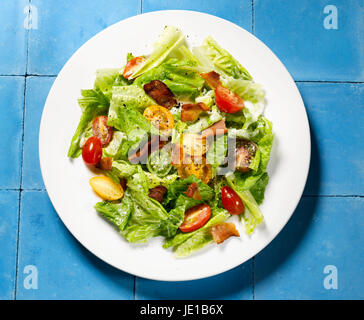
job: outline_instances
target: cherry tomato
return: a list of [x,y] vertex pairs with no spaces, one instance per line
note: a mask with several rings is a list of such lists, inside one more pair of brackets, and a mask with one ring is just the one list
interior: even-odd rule
[[94,119],[92,126],[93,135],[98,138],[99,138],[102,145],[103,146],[107,145],[110,141],[112,136],[113,131],[112,127],[108,126],[107,127],[107,122],[108,118],[105,116],[99,116]]
[[223,85],[218,85],[215,92],[215,101],[220,110],[227,113],[235,113],[241,110],[244,106],[244,101],[236,94],[231,91],[227,88],[222,86]]
[[221,190],[221,194],[222,204],[225,209],[231,214],[234,215],[238,215],[244,212],[244,205],[242,201],[236,192],[231,188],[227,186],[224,186]]
[[123,74],[124,78],[129,79],[137,69],[146,59],[145,57],[141,56],[131,59],[128,63],[127,63],[124,69]]
[[94,165],[98,164],[101,159],[102,155],[102,145],[100,139],[94,136],[91,136],[86,142],[82,150],[82,155],[84,162],[88,165]]
[[143,116],[149,121],[150,121],[153,126],[162,131],[164,131],[164,133],[169,133],[174,126],[174,119],[172,113],[166,108],[158,105],[154,105],[145,109]]
[[205,225],[210,218],[211,216],[211,209],[209,205],[204,204],[200,204],[189,209],[185,212],[185,217],[183,222],[180,227],[179,227],[182,232],[190,232],[198,229]]

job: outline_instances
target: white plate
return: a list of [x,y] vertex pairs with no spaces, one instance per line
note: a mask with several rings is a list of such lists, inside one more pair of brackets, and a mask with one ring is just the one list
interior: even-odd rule
[[[270,243],[288,221],[295,209],[302,194],[308,173],[310,157],[310,137],[308,120],[302,100],[295,84],[287,70],[279,60],[263,43],[248,32],[233,23],[211,15],[190,11],[160,11],[135,16],[110,26],[85,43],[69,60],[59,74],[50,91],[43,112],[40,129],[39,148],[41,169],[45,185],[53,205],[61,219],[72,234],[89,250],[101,259],[119,269],[135,275],[156,280],[175,281],[198,279],[218,274],[233,268],[248,260]],[[265,217],[265,223],[250,237],[246,236],[240,223],[236,223],[242,238],[232,238],[220,245],[212,245],[201,252],[184,259],[175,259],[171,251],[161,248],[162,238],[156,238],[144,245],[133,245],[126,242],[111,225],[98,215],[93,207],[100,200],[91,190],[88,180],[93,175],[86,167],[80,157],[72,161],[67,158],[68,147],[79,120],[81,112],[77,102],[81,88],[92,88],[96,69],[108,67],[121,67],[128,52],[138,55],[151,52],[152,45],[165,25],[175,25],[184,32],[190,45],[199,45],[208,35],[212,35],[222,47],[227,49],[251,74],[256,82],[263,84],[267,100],[266,115],[273,123],[275,139],[268,169],[270,180],[261,209]]]

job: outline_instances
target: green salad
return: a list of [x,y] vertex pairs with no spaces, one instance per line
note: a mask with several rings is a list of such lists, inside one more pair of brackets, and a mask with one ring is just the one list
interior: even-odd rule
[[210,36],[205,39],[200,46],[191,49],[187,46],[184,34],[176,27],[166,26],[153,46],[153,51],[148,55],[135,56],[129,52],[124,67],[97,70],[93,89],[82,90],[78,101],[82,115],[69,147],[68,157],[76,158],[81,155],[86,165],[93,168],[97,175],[90,179],[90,186],[101,199],[95,206],[96,211],[113,225],[123,238],[132,243],[143,243],[154,237],[160,236],[164,238],[163,249],[172,248],[176,257],[185,257],[211,243],[220,244],[232,236],[239,237],[239,231],[229,219],[232,215],[238,215],[247,235],[252,233],[265,220],[259,206],[263,201],[269,178],[267,168],[273,141],[272,124],[263,114],[265,105],[265,94],[262,86],[254,82],[248,71]]

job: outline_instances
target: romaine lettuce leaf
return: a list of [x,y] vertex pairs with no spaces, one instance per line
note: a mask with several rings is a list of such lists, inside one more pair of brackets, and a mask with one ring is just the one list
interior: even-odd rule
[[155,42],[153,51],[147,59],[144,64],[143,63],[137,71],[132,75],[132,78],[136,78],[149,70],[158,66],[167,58],[170,53],[180,45],[185,38],[181,31],[175,27],[171,26],[166,26],[156,42]]
[[255,165],[254,166],[253,170],[247,173],[235,172],[235,179],[237,184],[241,190],[249,190],[261,177],[266,171],[267,166],[270,158],[270,154],[273,143],[274,136],[272,130],[272,125],[270,121],[263,117],[260,117],[256,128],[257,134],[251,139],[258,145],[259,153],[255,156],[259,156],[259,165],[254,158],[251,165]]
[[82,95],[83,97],[79,99],[79,103],[81,108],[83,112],[79,123],[75,133],[72,138],[70,146],[68,152],[68,157],[77,158],[81,154],[82,150],[80,144],[83,137],[86,132],[90,128],[95,117],[102,115],[106,115],[108,111],[109,105],[109,101],[105,95],[99,90],[95,89],[96,90],[82,90]]
[[[168,187],[168,191],[167,196],[164,203],[165,205],[169,203],[171,201],[177,199],[180,195],[185,193],[187,190],[190,184],[195,183],[197,183],[199,192],[200,196],[201,194],[202,201],[206,202],[211,200],[214,196],[214,190],[206,184],[204,183],[193,175],[190,176],[184,179],[180,179],[175,181],[171,184]],[[196,205],[198,204],[197,202]]]
[[117,203],[105,200],[106,201],[96,203],[95,208],[104,218],[108,220],[117,227],[120,231],[124,230],[127,223],[133,207],[133,203],[131,197],[127,191],[121,201],[121,202]]
[[228,149],[228,135],[223,135],[216,138],[216,139],[209,149],[207,153],[206,158],[207,163],[211,165],[213,171],[213,175],[216,175],[219,166],[223,163],[227,153]]
[[118,109],[123,107],[132,108],[141,112],[149,106],[156,104],[154,100],[149,97],[144,91],[143,89],[135,85],[128,86],[114,86],[112,89],[112,97],[110,103],[110,108],[108,116],[108,125],[115,126],[115,122],[118,117]]
[[250,191],[253,196],[258,204],[259,204],[263,203],[265,190],[269,180],[269,177],[266,171],[257,181],[251,188]]
[[215,123],[221,120],[223,117],[221,113],[216,106],[217,105],[213,105],[210,112],[209,110],[205,116],[200,116],[198,120],[186,128],[186,132],[195,133],[199,133],[213,125]]
[[230,215],[225,209],[217,208],[212,208],[213,212],[214,210],[213,215],[210,219],[204,226],[197,230],[192,232],[187,233],[183,233],[181,232],[176,234],[173,238],[167,239],[163,245],[163,248],[168,249],[166,248],[175,247],[179,245],[191,237],[195,235],[195,234],[204,230],[208,230],[211,227],[217,224],[225,221]]
[[239,217],[244,220],[246,232],[248,235],[254,232],[255,228],[264,221],[264,217],[258,205],[250,191],[241,189],[237,183],[233,183],[227,176],[226,179],[229,185],[239,196],[248,210],[245,210],[243,214]]
[[191,60],[184,60],[180,61],[176,59],[170,59],[157,67],[152,69],[135,79],[134,84],[142,88],[144,84],[151,82],[153,80],[159,80],[165,83],[167,86],[177,98],[184,100],[189,100],[193,101],[199,94],[204,84],[204,81],[200,74],[194,70],[190,70],[188,67],[195,66],[195,62]]
[[110,100],[112,93],[111,91],[117,80],[121,74],[121,69],[117,68],[110,68],[108,69],[100,69],[96,71],[96,80],[95,78],[94,88],[101,90]]
[[147,141],[148,136],[151,132],[151,125],[149,121],[138,111],[132,107],[118,106],[114,110],[111,116],[111,107],[109,112],[108,125],[113,126],[122,132],[126,133],[126,138],[122,141],[120,153],[126,157],[130,148],[136,149],[142,141]]
[[262,102],[264,102],[265,96],[265,92],[261,84],[258,84],[251,80],[235,79],[230,78],[226,83],[227,87],[232,91],[237,94],[245,101],[249,101],[253,103]]
[[204,65],[212,70],[214,70],[220,74],[237,79],[244,79],[251,80],[252,78],[246,69],[242,67],[240,63],[235,59],[234,59],[230,53],[218,45],[218,43],[210,36],[203,41],[202,45],[193,49],[193,52],[199,61],[201,65]]
[[211,232],[208,230],[203,230],[198,232],[189,238],[181,244],[176,248],[174,256],[177,258],[183,258],[191,254],[196,251],[201,249],[214,241]]

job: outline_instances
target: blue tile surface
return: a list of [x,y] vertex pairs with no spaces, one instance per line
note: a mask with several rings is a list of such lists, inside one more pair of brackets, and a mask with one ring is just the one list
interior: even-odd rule
[[[363,230],[364,226],[364,198],[341,198],[329,197],[323,198],[310,197],[302,199],[290,222],[273,242],[255,258],[255,299],[364,299],[364,279],[363,252],[362,248],[364,240]],[[325,266],[335,266],[337,270],[337,289],[326,289],[324,285],[325,277],[331,274],[324,273]]]
[[182,282],[163,282],[155,281],[139,278],[136,279],[136,299],[165,299],[169,300],[178,299],[226,299],[249,300],[253,299],[252,268],[252,259],[242,265],[222,274],[209,278],[198,280]]
[[154,0],[143,0],[142,11],[145,12],[160,10],[192,10],[211,14],[226,19],[238,25],[251,32],[252,28],[252,1],[250,0],[231,1],[221,0],[215,0],[212,5],[211,1],[182,0],[168,0],[164,1]]
[[118,0],[100,1],[77,0],[69,1],[43,0],[32,0],[32,4],[38,9],[39,20],[38,29],[30,31],[29,48],[29,64],[28,69],[30,74],[41,74],[52,75],[57,74],[70,57],[82,44],[88,40],[98,32],[115,23],[130,16],[140,13],[140,0],[126,0],[122,1]]
[[311,130],[312,150],[311,167],[305,191],[306,195],[364,195],[364,143],[362,137],[364,130],[364,84],[310,83],[299,83],[298,86],[307,109]]
[[[363,253],[364,201],[364,145],[362,137],[364,126],[364,0],[310,0],[296,1],[270,0],[195,1],[120,0],[98,1],[75,0],[70,2],[61,2],[53,0],[4,0],[0,12],[0,111],[3,119],[0,131],[0,219],[0,299],[239,299],[364,299],[364,257]],[[106,27],[125,18],[139,13],[165,9],[194,10],[213,14],[231,21],[256,34],[278,55],[296,80],[306,106],[311,128],[312,148],[311,167],[303,198],[289,223],[274,241],[255,258],[228,272],[206,279],[184,282],[160,282],[137,278],[110,267],[87,251],[67,230],[56,214],[45,191],[39,168],[38,149],[38,136],[41,113],[50,88],[55,78],[43,75],[56,75],[72,54],[87,40]],[[338,288],[329,290],[325,287],[329,275],[324,272],[326,266],[336,267],[338,275]],[[26,289],[27,268],[34,266],[38,269],[38,289]],[[325,29],[331,12],[323,12],[328,4],[327,10],[338,10],[338,29]],[[32,4],[32,19],[28,19],[28,3]],[[34,27],[28,31],[23,25]],[[19,197],[21,205],[19,218]],[[42,76],[22,76],[26,74]]]
[[43,180],[41,174],[39,160],[39,150],[38,146],[40,122],[43,109],[49,91],[55,79],[54,77],[27,77],[26,88],[26,96],[24,128],[24,145],[23,168],[22,188],[27,189],[39,189],[44,188]]
[[2,122],[0,128],[0,150],[3,150],[0,153],[0,189],[13,188],[19,188],[20,186],[21,165],[22,149],[23,114],[24,104],[24,77],[0,77],[0,111]]
[[[134,277],[111,267],[94,256],[81,246],[66,229],[54,210],[46,192],[23,191],[21,201],[18,278],[17,282],[17,299],[133,299]],[[24,284],[30,274],[25,272],[27,266],[36,266],[38,275],[38,282],[37,289],[28,289]]]
[[2,2],[0,13],[0,75],[15,75],[25,74],[26,70],[26,63],[27,41],[28,30],[24,26],[24,25],[28,26],[28,20],[27,20],[29,9],[27,8],[28,0],[19,0],[15,1],[6,1],[6,4]]
[[[360,0],[341,0],[329,1],[325,0],[305,1],[263,0],[254,0],[255,26],[255,34],[273,50],[286,66],[296,80],[328,80],[351,81],[364,81],[364,21],[363,17],[364,1]],[[335,5],[337,12],[338,24],[336,29],[326,29],[323,24],[326,17],[330,21],[331,13],[330,9],[326,14],[324,10],[327,5]]]
[[15,298],[14,297],[16,267],[17,232],[18,220],[18,205],[19,191],[0,191],[0,239],[1,247],[0,270],[0,300],[7,300]]

